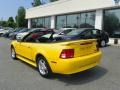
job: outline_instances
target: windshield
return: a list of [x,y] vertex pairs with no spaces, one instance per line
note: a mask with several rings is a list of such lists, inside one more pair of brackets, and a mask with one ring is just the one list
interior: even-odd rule
[[75,28],[71,28],[69,29],[65,29],[55,30],[56,35],[57,34],[61,34],[60,33],[66,34],[73,30],[75,30]]
[[30,30],[31,29],[23,29],[18,32],[26,32]]
[[23,29],[21,28],[17,28],[13,31],[18,32]]
[[73,30],[65,35],[69,36],[76,35],[77,35],[84,31],[84,29],[75,29],[77,30]]
[[58,34],[64,30],[54,30],[55,33]]
[[31,29],[30,32],[37,31],[41,30],[39,29]]

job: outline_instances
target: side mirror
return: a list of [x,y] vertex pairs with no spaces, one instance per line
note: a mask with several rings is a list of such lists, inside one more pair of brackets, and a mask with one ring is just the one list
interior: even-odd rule
[[18,42],[21,42],[23,40],[21,39],[17,39]]
[[17,37],[16,36],[16,40],[19,42],[23,41],[22,40],[21,38]]
[[19,42],[21,42],[23,38],[24,37],[22,37],[18,35],[16,35],[16,40]]

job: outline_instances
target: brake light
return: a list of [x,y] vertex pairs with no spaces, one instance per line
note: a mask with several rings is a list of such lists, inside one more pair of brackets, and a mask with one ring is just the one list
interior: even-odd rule
[[63,49],[60,55],[60,58],[65,59],[69,58],[73,58],[74,56],[74,49]]

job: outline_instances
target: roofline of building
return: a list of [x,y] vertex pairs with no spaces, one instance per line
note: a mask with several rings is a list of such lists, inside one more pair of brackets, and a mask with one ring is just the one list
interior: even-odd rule
[[[116,8],[120,7],[120,5],[115,5],[114,1],[110,0],[90,0],[87,2],[84,1],[86,0],[80,0],[82,1],[78,0],[62,0],[54,2],[53,2],[43,5],[27,9],[26,10],[26,19],[34,18],[43,17],[55,15],[59,15],[71,13],[81,12],[96,11],[94,10],[105,9]],[[91,2],[95,3],[92,5],[88,4],[90,3],[92,4]],[[73,3],[73,7],[71,6]],[[78,2],[78,3],[75,2],[79,1]],[[67,7],[64,7],[65,6]],[[66,9],[67,8],[69,9]]]

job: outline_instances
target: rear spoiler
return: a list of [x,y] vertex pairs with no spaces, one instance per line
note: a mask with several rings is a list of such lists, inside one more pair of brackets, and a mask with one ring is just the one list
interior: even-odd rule
[[91,44],[94,42],[98,42],[97,41],[96,39],[87,39],[85,40],[78,40],[65,42],[62,42],[61,45],[66,46],[72,45],[76,45],[76,44],[80,43],[80,45],[84,45]]

